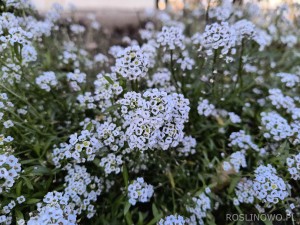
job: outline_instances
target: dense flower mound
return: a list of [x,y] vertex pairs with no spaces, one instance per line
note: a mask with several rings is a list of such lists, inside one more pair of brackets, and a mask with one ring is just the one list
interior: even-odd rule
[[176,147],[183,138],[184,134],[183,130],[184,124],[188,119],[188,113],[190,109],[189,104],[189,100],[184,98],[183,94],[172,93],[174,94],[167,94],[166,92],[155,89],[151,89],[151,90],[144,92],[143,95],[135,92],[129,92],[125,94],[123,99],[119,100],[121,107],[121,115],[124,120],[123,126],[126,130],[125,133],[128,144],[131,149],[136,148],[143,151],[148,149],[159,148],[166,150],[171,147]]
[[231,0],[205,1],[182,0],[182,10],[172,7],[172,0],[165,10],[147,10],[139,16],[140,26],[119,29],[113,30],[101,25],[96,14],[90,13],[78,17],[74,7],[65,9],[57,3],[48,11],[40,14],[29,0],[5,0],[0,2],[0,224],[35,225],[133,224],[140,225],[219,225],[244,223],[227,216],[240,215],[245,219],[248,214],[254,215],[267,224],[280,221],[267,221],[262,218],[276,213],[275,219],[286,218],[286,224],[296,224],[300,213],[299,183],[300,175],[300,61],[300,4],[283,4],[271,9],[262,6],[260,1],[235,1]]

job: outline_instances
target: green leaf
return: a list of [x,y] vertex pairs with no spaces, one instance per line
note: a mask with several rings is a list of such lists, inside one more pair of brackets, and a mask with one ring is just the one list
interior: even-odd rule
[[148,223],[146,224],[149,225],[154,225],[155,224],[161,219],[162,215],[161,213],[161,216],[156,218],[154,218]]
[[93,124],[91,122],[87,125],[86,130],[91,131],[93,127]]
[[141,212],[137,213],[139,214],[138,223],[136,224],[140,225],[143,225],[144,218],[142,213]]
[[94,165],[98,166],[99,168],[100,160],[97,158],[96,157],[93,161]]
[[27,178],[23,176],[24,177],[22,177],[25,182],[25,183],[28,188],[29,189],[33,190],[34,189],[32,183],[31,185],[31,181]]
[[153,215],[155,218],[160,217],[160,214],[154,202],[152,205],[152,209]]
[[168,170],[167,175],[168,176],[172,189],[176,188],[175,187],[175,183],[174,178],[171,172],[169,171]]
[[233,191],[235,188],[237,184],[240,180],[240,177],[234,177],[231,181],[228,191],[229,194],[233,193]]
[[20,162],[22,165],[27,164],[29,164],[37,161],[37,159],[30,159],[26,160],[23,160]]
[[24,182],[20,181],[19,181],[16,186],[16,192],[17,196],[20,196],[21,195],[22,183]]
[[35,204],[41,201],[41,199],[31,198],[33,199],[30,199],[26,200],[26,204]]
[[129,210],[131,206],[132,205],[128,202],[126,202],[124,209],[124,217],[126,215]]
[[113,105],[109,107],[105,110],[105,114],[106,113],[117,110],[120,106],[120,104],[116,104],[114,105]]
[[24,219],[23,213],[20,211],[16,209],[15,208],[16,221],[21,220],[19,219]]
[[128,184],[128,173],[127,169],[125,165],[124,164],[122,170],[123,168],[123,175],[124,183],[127,190]]
[[273,224],[269,219],[265,219],[265,217],[263,218],[262,219],[260,215],[260,220],[261,220],[267,225],[273,225]]
[[126,215],[125,216],[126,221],[128,225],[132,225],[135,223],[133,223],[131,215],[129,211],[128,211]]
[[109,83],[113,85],[114,83],[114,82],[109,76],[103,75],[103,76]]
[[32,170],[30,175],[40,175],[51,174],[51,170],[49,168],[39,165],[35,166],[34,167],[33,165]]

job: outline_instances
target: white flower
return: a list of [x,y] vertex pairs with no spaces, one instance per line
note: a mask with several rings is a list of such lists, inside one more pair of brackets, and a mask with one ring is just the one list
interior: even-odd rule
[[143,151],[148,149],[159,148],[165,150],[171,147],[176,147],[183,138],[184,134],[183,132],[184,124],[188,119],[188,113],[190,109],[189,104],[189,100],[185,99],[183,95],[174,93],[169,95],[165,92],[155,89],[151,89],[143,93],[143,95],[135,92],[128,92],[123,96],[125,97],[117,102],[121,105],[121,115],[124,120],[123,127],[126,128],[125,135],[130,149],[134,149],[136,148]]
[[171,50],[175,50],[176,48],[183,49],[185,47],[183,43],[184,38],[182,29],[181,28],[172,26],[173,27],[168,27],[164,26],[162,29],[162,31],[157,34],[157,41],[160,45],[164,47],[164,49]]
[[171,85],[171,73],[168,69],[164,68],[159,68],[156,73],[153,74],[150,79],[147,79],[147,86],[150,88],[156,88],[160,90],[160,91],[164,91],[168,93],[175,92],[175,87]]
[[253,189],[253,181],[249,179],[243,178],[237,185],[235,191],[235,193],[237,197],[237,204],[242,203],[248,203],[252,204],[254,201],[255,193]]
[[219,23],[214,23],[206,26],[204,32],[201,36],[200,44],[203,47],[210,52],[210,51],[218,49],[222,49],[220,53],[224,55],[228,53],[230,49],[234,47],[236,44],[236,35],[234,30],[232,27],[231,28],[227,22],[226,22]]
[[188,206],[186,207],[187,211],[195,215],[199,222],[199,224],[204,224],[203,220],[207,215],[207,213],[210,209],[211,211],[211,202],[210,198],[205,195],[205,193],[201,193],[200,195],[192,198],[193,202],[193,206]]
[[185,225],[186,223],[185,219],[182,216],[178,215],[172,215],[165,217],[166,218],[160,220],[158,223],[158,225]]
[[14,123],[10,120],[8,120],[3,123],[4,127],[8,129],[9,128],[14,126]]
[[232,123],[236,124],[237,123],[241,123],[241,119],[238,115],[233,112],[229,112],[228,114],[230,119]]
[[26,200],[24,196],[23,195],[18,197],[17,198],[17,202],[20,204],[24,202],[26,201],[24,200]]
[[123,156],[118,156],[112,153],[111,153],[106,156],[108,157],[103,157],[99,165],[101,166],[99,167],[104,167],[105,173],[107,175],[111,173],[115,173],[116,174],[120,173],[122,164],[123,164],[122,157]]
[[73,74],[72,72],[67,73],[67,81],[69,81],[70,87],[75,91],[80,91],[81,89],[79,85],[80,84],[82,84],[86,82],[86,74],[81,72],[80,71],[79,69],[75,69]]
[[237,21],[233,26],[236,32],[238,42],[241,43],[244,38],[251,39],[253,39],[254,36],[256,31],[255,29],[255,25],[250,21],[243,19],[244,20]]
[[122,76],[129,79],[130,80],[135,80],[146,76],[148,70],[149,64],[148,56],[141,50],[139,46],[131,46],[133,47],[128,47],[121,51],[119,51],[117,56],[116,63],[116,72],[120,74]]
[[153,186],[146,183],[145,183],[143,178],[141,177],[140,177],[133,181],[133,183],[128,186],[128,194],[129,202],[131,205],[135,205],[138,202],[148,202],[154,193]]
[[297,180],[299,180],[300,178],[300,153],[296,155],[294,155],[292,156],[287,158],[286,161],[288,167],[288,171],[290,174],[292,178],[292,179]]
[[275,141],[279,141],[287,138],[293,135],[293,133],[292,129],[285,118],[281,117],[278,113],[274,112],[270,112],[266,113],[267,112],[262,112],[261,114],[262,118],[261,119],[262,125],[263,125],[266,132],[264,133],[264,137],[266,138],[270,138],[272,137]]
[[7,191],[11,190],[10,189],[14,184],[16,179],[18,178],[21,171],[21,164],[20,164],[18,159],[14,156],[13,155],[1,154],[0,157],[0,177],[3,182],[1,183],[0,188],[0,193]]
[[55,73],[51,71],[47,72],[42,73],[44,74],[36,78],[36,84],[42,89],[47,91],[48,93],[51,89],[51,87],[53,87],[57,86],[58,82]]
[[181,142],[181,145],[184,147],[180,147],[176,150],[179,152],[179,156],[186,156],[191,155],[196,153],[196,152],[195,148],[197,143],[196,144],[196,139],[190,136],[185,136]]
[[199,101],[197,109],[198,110],[198,114],[200,115],[204,115],[206,117],[212,116],[216,116],[217,114],[217,110],[216,110],[214,105],[209,103],[210,102],[206,99],[204,99],[200,98]]
[[228,146],[232,147],[236,147],[241,150],[245,150],[252,149],[258,152],[260,152],[261,155],[265,154],[265,150],[264,148],[260,148],[251,140],[251,136],[246,134],[246,132],[242,130],[239,130],[241,131],[231,133],[229,138],[230,142],[228,145]]
[[70,26],[70,30],[75,34],[81,34],[85,32],[85,27],[81,25],[77,24],[73,24]]
[[286,73],[280,72],[282,73],[277,73],[276,76],[280,78],[281,78],[281,82],[285,84],[287,88],[288,87],[293,87],[299,83],[300,83],[300,78],[299,76],[295,74]]
[[255,169],[255,177],[253,183],[253,189],[255,193],[255,197],[259,199],[262,203],[266,203],[266,207],[270,207],[275,204],[277,204],[280,200],[282,201],[289,196],[289,191],[288,193],[289,186],[285,183],[283,179],[278,176],[275,168],[268,164],[269,165],[265,166],[262,165]]

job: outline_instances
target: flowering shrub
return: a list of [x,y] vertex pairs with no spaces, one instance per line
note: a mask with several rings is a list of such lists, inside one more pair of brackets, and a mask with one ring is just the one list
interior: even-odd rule
[[297,216],[300,212],[299,186],[297,182],[300,178],[300,99],[299,95],[300,71],[299,57],[300,53],[300,5],[282,5],[273,10],[262,8],[256,3],[236,4],[229,0],[212,1],[208,4],[186,4],[183,13],[163,11],[145,11],[145,19],[137,37],[120,37],[120,43],[113,43],[93,14],[88,14],[86,20],[78,21],[72,17],[66,19],[61,6],[57,5],[41,16],[27,0],[0,0],[0,197],[0,224],[102,224],[172,225],[185,224],[240,224],[236,221],[226,221],[226,215],[239,213],[246,214],[278,213]]

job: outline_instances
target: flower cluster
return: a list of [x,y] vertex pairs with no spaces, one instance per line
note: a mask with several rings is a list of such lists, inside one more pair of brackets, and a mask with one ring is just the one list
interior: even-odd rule
[[121,107],[121,114],[125,121],[123,125],[126,129],[125,134],[127,138],[129,147],[132,149],[136,148],[140,150],[144,150],[156,148],[160,148],[166,150],[170,147],[176,147],[182,139],[184,134],[183,132],[184,124],[188,119],[189,107],[189,101],[184,98],[182,94],[173,93],[168,95],[167,93],[156,89],[152,89],[143,93],[143,95],[135,92],[129,92],[125,94],[123,99],[119,100]]
[[300,172],[299,174],[300,168],[300,154],[298,154],[287,158],[286,161],[287,167],[288,165],[288,170],[292,178],[292,179],[297,180],[299,180],[300,178]]
[[230,119],[232,123],[236,124],[237,123],[241,123],[241,119],[238,115],[233,112],[228,112],[229,119]]
[[214,105],[210,103],[209,104],[209,100],[200,98],[199,101],[197,109],[198,110],[198,114],[200,115],[204,115],[206,117],[212,116],[216,116],[217,114],[217,112]]
[[38,76],[36,79],[36,84],[42,89],[47,91],[48,93],[51,89],[51,87],[55,87],[58,83],[55,73],[51,71],[47,72],[44,72],[43,75]]
[[239,130],[241,131],[231,133],[229,138],[230,142],[228,145],[228,146],[233,147],[237,146],[236,147],[241,150],[245,150],[252,149],[258,152],[260,152],[260,154],[264,154],[265,153],[265,149],[264,148],[260,148],[251,140],[251,136],[246,134],[247,133],[243,130]]
[[168,69],[164,68],[161,68],[157,70],[157,72],[152,75],[151,79],[148,79],[147,82],[147,86],[150,88],[156,88],[161,91],[164,91],[168,93],[175,92],[175,88],[171,83],[171,73]]
[[53,192],[49,192],[45,197],[44,196],[43,203],[38,203],[37,206],[37,214],[35,213],[31,213],[32,216],[30,218],[27,224],[29,225],[50,224],[65,224],[70,225],[77,224],[76,219],[77,215],[77,211],[74,209],[74,205],[68,203],[69,199],[69,196],[65,196],[60,192],[55,192],[57,191]]
[[107,175],[113,173],[117,174],[120,173],[122,164],[123,164],[122,156],[118,155],[118,156],[112,153],[110,153],[105,157],[101,158],[101,161],[99,165],[100,167],[104,167],[105,173]]
[[0,134],[0,144],[1,148],[3,144],[4,145],[6,143],[12,142],[13,140],[14,139],[10,136],[5,137],[3,134]]
[[261,115],[262,116],[261,121],[266,131],[264,134],[265,139],[266,138],[272,138],[276,141],[282,140],[287,138],[293,135],[293,131],[288,123],[288,121],[277,113],[273,111],[274,112],[262,112]]
[[177,63],[179,64],[181,69],[183,70],[181,71],[191,70],[192,70],[192,69],[195,64],[195,63],[194,59],[193,59],[189,57],[187,52],[185,51],[182,53],[183,57],[178,59],[177,58]]
[[239,172],[241,167],[245,168],[247,166],[246,162],[245,153],[241,151],[239,151],[231,154],[230,157],[229,162],[227,161],[226,160],[223,164],[223,168],[226,172],[227,171],[234,169],[234,170],[237,174]]
[[175,50],[176,48],[183,49],[185,48],[183,41],[184,39],[183,32],[181,28],[172,26],[170,27],[165,26],[161,29],[163,30],[157,34],[157,42],[161,45],[159,46],[163,46],[165,50]]
[[[21,165],[19,162],[18,157],[17,159],[14,155],[2,154],[0,156],[0,193],[6,192],[10,190],[11,186],[12,188],[14,184],[16,179],[20,176],[21,169]],[[1,143],[1,139],[0,141]]]
[[172,215],[165,217],[166,218],[160,220],[158,223],[158,225],[185,225],[186,223],[185,219],[182,216],[178,215]]
[[75,165],[73,166],[69,164],[65,168],[68,173],[65,177],[65,183],[64,196],[69,196],[69,202],[74,203],[77,207],[77,214],[81,214],[83,210],[87,212],[87,217],[90,218],[95,215],[95,211],[94,207],[91,203],[97,201],[97,197],[101,194],[102,190],[102,180],[96,176],[92,176],[88,173],[86,168],[83,166]]
[[270,89],[269,91],[270,95],[267,97],[271,100],[272,104],[273,105],[277,108],[276,109],[284,108],[288,113],[291,112],[293,112],[293,110],[296,106],[295,107],[294,99],[288,96],[284,96],[281,90],[279,89]]
[[233,28],[226,22],[221,22],[220,24],[218,23],[214,23],[205,27],[205,30],[201,37],[200,43],[202,47],[206,49],[208,55],[212,55],[213,54],[213,50],[221,49],[221,54],[225,55],[235,46],[236,42],[236,35],[234,35],[235,32]]
[[118,81],[115,73],[107,74],[103,74],[101,73],[97,75],[97,79],[94,82],[95,88],[94,93],[89,92],[85,92],[83,95],[79,95],[77,98],[81,107],[89,109],[94,109],[98,107],[101,111],[103,111],[109,107],[112,106],[112,99],[117,96],[123,92],[123,88],[120,85]]
[[61,162],[65,159],[69,159],[77,163],[83,163],[87,161],[91,161],[95,158],[95,154],[96,152],[101,146],[100,142],[96,138],[92,137],[92,134],[87,130],[82,130],[81,133],[77,133],[70,135],[69,143],[61,143],[59,147],[57,147],[53,150],[52,157],[53,162],[56,166],[57,167],[61,167]]
[[196,152],[195,148],[197,144],[196,139],[190,136],[185,136],[181,142],[182,146],[183,147],[178,147],[177,150],[179,152],[179,156],[186,156],[191,155],[196,153]]
[[233,26],[236,32],[237,40],[240,44],[241,43],[243,39],[253,39],[255,35],[256,30],[255,29],[255,25],[250,21],[243,19],[244,20],[237,21]]
[[296,183],[300,178],[300,157],[298,153],[300,141],[300,99],[299,95],[300,69],[297,65],[300,29],[300,7],[295,4],[283,5],[273,9],[260,9],[254,1],[241,4],[228,0],[193,3],[189,0],[184,1],[183,9],[146,11],[143,19],[144,29],[134,26],[122,29],[128,35],[122,36],[118,30],[102,29],[95,14],[80,15],[80,20],[72,7],[70,18],[57,3],[49,12],[40,15],[27,0],[0,0],[0,131],[0,182],[1,206],[0,223],[28,225],[47,224],[149,224],[153,223],[178,225],[221,224],[226,213],[254,211],[269,213],[273,211],[299,214],[300,198],[296,196],[300,189]]
[[241,203],[246,203],[250,204],[254,202],[255,197],[255,193],[253,189],[253,182],[251,179],[243,178],[236,186],[235,192],[236,196],[235,200],[234,198],[234,203],[235,205],[239,205]]
[[282,73],[277,73],[276,76],[280,78],[281,78],[281,82],[285,84],[287,88],[288,87],[293,87],[299,83],[300,83],[300,79],[299,75],[287,73],[280,72]]
[[105,63],[105,66],[108,62],[109,61],[107,56],[101,53],[99,53],[94,56],[94,62],[96,63],[100,63],[98,64],[104,65]]
[[195,215],[198,220],[198,224],[204,224],[203,218],[204,219],[207,215],[207,213],[210,209],[211,211],[211,201],[209,197],[204,193],[199,194],[201,195],[192,198],[193,204],[193,206],[189,207],[187,207],[187,211]]
[[266,206],[269,207],[273,205],[278,203],[280,200],[282,201],[289,196],[289,186],[285,183],[283,179],[277,175],[277,172],[275,168],[268,164],[267,166],[262,165],[255,169],[255,177],[253,181],[253,189],[255,193],[255,197],[261,201],[262,203],[266,203]]
[[216,18],[218,20],[223,21],[229,18],[233,11],[233,8],[231,0],[223,0],[220,5],[213,7],[209,10],[208,14],[210,18]]
[[80,84],[82,84],[86,82],[86,74],[81,72],[79,71],[81,70],[76,69],[73,74],[72,72],[71,72],[67,74],[67,79],[69,82],[69,84],[72,90],[76,91],[80,91],[81,89],[79,85]]
[[122,77],[127,78],[130,80],[135,80],[140,78],[145,77],[148,70],[148,58],[146,54],[141,50],[139,46],[131,46],[133,47],[128,47],[121,51],[119,51],[117,56],[116,63],[116,72],[120,74]]
[[128,194],[129,202],[131,205],[135,205],[137,202],[141,202],[143,203],[148,202],[153,195],[154,191],[153,188],[153,186],[146,183],[142,177],[140,177],[133,181],[133,183],[128,186]]

